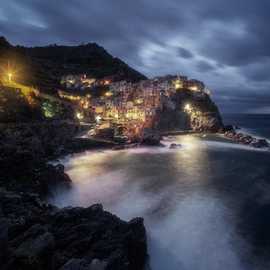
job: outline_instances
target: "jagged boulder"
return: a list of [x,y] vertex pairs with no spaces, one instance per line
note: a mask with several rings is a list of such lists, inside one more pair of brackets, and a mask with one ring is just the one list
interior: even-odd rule
[[12,265],[13,269],[32,270],[37,270],[35,269],[44,270],[54,270],[54,246],[55,244],[54,237],[50,232],[45,232],[41,234],[34,237],[30,237],[26,239],[24,239],[22,243],[15,250],[10,264]]
[[263,139],[258,139],[254,141],[250,144],[254,147],[259,148],[265,148],[269,147],[269,142],[268,144],[267,140]]
[[142,134],[141,144],[144,145],[155,146],[159,146],[161,145],[160,142],[162,138],[161,135],[157,132],[150,130],[145,129],[143,135]]
[[[1,222],[0,240],[1,254],[0,259],[5,270],[14,270],[12,269],[29,270],[74,270],[117,270],[121,269],[130,270],[137,270],[144,269],[147,258],[146,232],[144,226],[142,218],[137,218],[127,222],[121,220],[117,217],[103,210],[102,205],[98,204],[86,208],[78,207],[70,207],[59,209],[48,204],[40,200],[38,196],[31,194],[8,192],[4,190],[0,190],[0,204],[2,207],[2,220],[5,219],[5,226]],[[6,254],[5,258],[2,254]]]
[[244,134],[240,132],[239,133],[237,132],[234,129],[232,130],[227,131],[224,133],[225,137],[226,137],[238,143],[248,145],[257,148],[269,148],[270,146],[267,140],[265,139],[259,139],[250,135]]
[[182,145],[181,144],[177,144],[173,143],[169,145],[171,146],[168,148],[173,149],[177,149],[182,147]]

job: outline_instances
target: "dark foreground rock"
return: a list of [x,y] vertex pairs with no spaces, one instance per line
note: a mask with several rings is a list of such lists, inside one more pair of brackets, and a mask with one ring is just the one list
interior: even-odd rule
[[7,159],[3,159],[0,165],[1,174],[0,177],[0,186],[12,191],[25,192],[33,192],[39,194],[39,196],[45,198],[50,195],[53,190],[57,189],[62,190],[70,188],[72,183],[70,178],[64,171],[64,166],[59,164],[60,165],[54,165],[43,162],[33,162],[19,155],[16,155],[17,159],[13,159],[11,164]]
[[92,146],[80,143],[73,143],[72,138],[80,132],[82,128],[76,123],[68,123],[61,121],[50,121],[42,123],[38,122],[23,124],[0,124],[0,186],[5,187],[9,190],[18,191],[25,191],[38,193],[41,196],[45,197],[49,194],[51,189],[59,188],[67,188],[71,185],[71,181],[68,176],[64,173],[64,167],[60,165],[55,166],[48,164],[48,160],[57,158],[62,155],[72,152],[76,152],[76,145],[81,144],[80,149]]
[[33,194],[17,194],[0,189],[0,246],[1,250],[0,255],[0,269],[7,270],[54,270],[58,269],[65,270],[74,270],[129,269],[136,270],[143,269],[147,258],[146,234],[142,218],[137,218],[127,222],[121,220],[117,217],[103,210],[102,205],[94,205],[87,208],[76,207],[59,209],[40,200],[39,197]]
[[159,133],[150,131],[145,131],[142,137],[141,143],[142,145],[155,146],[159,146],[161,145],[160,140],[161,142],[162,137]]
[[177,144],[173,143],[169,145],[171,146],[168,148],[173,149],[177,149],[182,147],[182,145],[181,144]]

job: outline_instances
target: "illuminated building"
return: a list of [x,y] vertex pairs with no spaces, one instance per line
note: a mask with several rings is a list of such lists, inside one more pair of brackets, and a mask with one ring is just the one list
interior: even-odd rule
[[[175,110],[177,106],[175,99],[179,100],[183,92],[192,91],[194,97],[198,100],[207,93],[204,84],[198,80],[190,79],[184,76],[171,76],[159,77],[148,80],[144,80],[134,83],[123,81],[114,81],[108,78],[97,80],[90,79],[84,76],[80,79],[84,82],[91,83],[101,86],[103,93],[99,96],[90,94],[91,88],[82,96],[83,91],[78,95],[63,91],[58,92],[60,97],[76,103],[83,112],[91,112],[96,122],[98,128],[108,126],[118,130],[122,130],[123,134],[129,137],[137,135],[142,133],[143,129],[148,128],[153,128],[159,113],[164,109]],[[183,105],[183,111],[187,113],[192,119],[196,118],[199,113],[192,104],[187,103]],[[79,114],[76,118],[84,117]]]

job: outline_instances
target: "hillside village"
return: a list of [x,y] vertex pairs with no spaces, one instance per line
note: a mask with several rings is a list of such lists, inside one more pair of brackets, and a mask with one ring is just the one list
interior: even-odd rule
[[[211,107],[216,114],[216,107],[212,104],[209,96],[210,92],[205,86],[203,82],[183,76],[171,75],[146,80],[142,80],[138,82],[115,81],[113,76],[98,79],[85,75],[63,75],[60,81],[61,88],[58,89],[56,95],[51,95],[43,93],[38,89],[27,87],[16,82],[16,78],[11,77],[7,75],[2,78],[2,84],[6,86],[13,87],[22,92],[30,103],[35,104],[35,98],[40,100],[40,106],[43,112],[44,118],[51,119],[60,117],[60,112],[59,105],[66,107],[70,105],[70,109],[73,110],[73,117],[78,121],[85,124],[89,124],[91,128],[88,135],[124,141],[140,141],[144,136],[145,132],[154,132],[165,128],[161,128],[159,124],[162,117],[167,114],[173,115],[177,112],[180,113],[178,121],[182,120],[182,124],[175,123],[175,129],[203,131],[209,129],[216,131],[222,125],[216,121],[219,118],[213,117],[214,121],[211,125],[203,127],[200,123],[204,113],[200,107],[207,101],[212,106],[207,105],[207,117],[211,116]],[[72,112],[65,115],[72,118]]]
[[[134,83],[123,81],[113,82],[110,77],[102,80],[97,80],[94,78],[89,78],[85,75],[79,76],[69,76],[62,78],[61,82],[66,90],[59,90],[58,93],[61,98],[80,104],[81,109],[76,115],[81,121],[85,121],[89,116],[89,111],[96,124],[95,129],[91,131],[94,134],[98,134],[105,130],[111,129],[112,134],[109,136],[117,136],[122,135],[128,138],[138,139],[142,137],[145,130],[152,130],[157,128],[159,113],[167,109],[174,111],[179,108],[180,103],[175,100],[176,96],[182,93],[189,93],[198,99],[202,99],[209,95],[209,90],[206,90],[204,83],[193,79],[189,79],[185,76],[171,76],[159,77]],[[184,114],[191,116],[195,113],[199,113],[199,111],[192,107],[192,103],[182,104]],[[98,87],[103,90],[97,95],[96,89]],[[84,91],[88,92],[83,96]]]
[[[44,47],[36,47],[30,48],[11,45],[3,36],[0,40],[0,81],[1,95],[0,100],[1,122],[34,121],[47,121],[56,120],[76,122],[89,127],[88,136],[120,141],[141,141],[146,134],[170,131],[188,130],[217,132],[223,125],[218,109],[211,99],[209,90],[205,86],[203,82],[181,75],[158,77],[149,80],[142,74],[133,69],[119,59],[112,56],[101,47],[94,43],[76,46],[62,46],[52,45]],[[13,106],[14,102],[18,106]]]

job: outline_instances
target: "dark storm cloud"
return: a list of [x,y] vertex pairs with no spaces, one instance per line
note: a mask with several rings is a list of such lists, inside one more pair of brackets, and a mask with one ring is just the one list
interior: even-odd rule
[[269,87],[262,85],[257,87],[251,86],[242,88],[228,87],[221,88],[217,96],[215,92],[216,96],[215,99],[218,105],[219,105],[223,112],[227,113],[236,112],[246,113],[247,112],[263,112],[264,108],[270,114],[270,102]]
[[199,61],[198,61],[196,65],[198,70],[201,72],[206,72],[214,70],[216,68],[213,65],[206,61],[202,60],[201,60]]
[[242,73],[245,77],[257,82],[265,82],[270,81],[270,59],[265,59],[265,60],[258,63],[253,64],[249,65],[246,66],[241,69]]
[[[270,4],[269,0],[256,1],[252,0],[198,0],[194,1],[186,0],[139,0],[135,1],[117,0],[68,0],[2,0],[0,7],[0,33],[8,38],[12,43],[28,45],[44,45],[52,43],[74,44],[94,41],[103,46],[114,55],[125,60],[129,64],[150,76],[165,73],[186,73],[204,80],[216,91],[216,100],[229,82],[225,95],[239,98],[238,102],[246,105],[246,96],[237,86],[241,81],[241,87],[246,89],[249,96],[255,95],[261,90],[268,99],[270,95],[266,90],[270,84],[268,59],[270,58],[270,33],[268,29]],[[254,102],[259,105],[264,100],[254,98]],[[257,83],[265,84],[263,90],[261,85],[258,91]],[[219,74],[214,79],[213,74]]]
[[267,50],[264,50],[261,45],[259,40],[257,37],[247,33],[239,34],[230,34],[224,35],[224,32],[217,31],[213,31],[212,35],[213,43],[209,44],[208,48],[204,47],[202,50],[203,54],[213,59],[226,65],[235,66],[243,66],[252,63],[260,61],[264,58],[269,56]]
[[193,54],[188,50],[184,48],[180,47],[179,46],[178,51],[179,56],[186,59],[193,58]]

